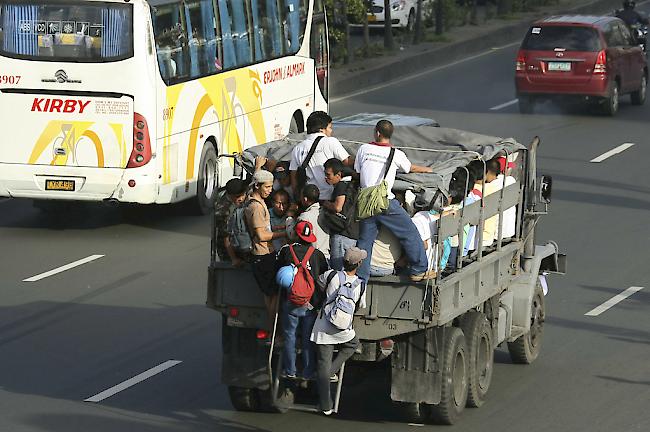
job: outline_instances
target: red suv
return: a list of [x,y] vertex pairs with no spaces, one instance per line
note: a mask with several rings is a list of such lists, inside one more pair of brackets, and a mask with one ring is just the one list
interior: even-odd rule
[[641,106],[645,101],[648,76],[648,68],[645,54],[623,21],[613,16],[552,16],[534,23],[526,34],[517,56],[515,82],[520,113],[531,113],[537,100],[561,97],[577,99],[588,102],[597,102],[604,113],[613,116],[619,110],[619,99],[622,94],[630,94],[632,103]]

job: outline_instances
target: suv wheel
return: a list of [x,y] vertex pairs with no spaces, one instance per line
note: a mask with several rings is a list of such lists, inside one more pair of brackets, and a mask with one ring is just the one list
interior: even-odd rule
[[643,105],[646,99],[647,85],[647,79],[644,73],[642,77],[641,84],[637,91],[631,93],[631,101],[633,105]]
[[610,116],[615,116],[619,109],[619,87],[617,82],[613,81],[610,86],[609,96],[605,98],[603,110],[604,114]]

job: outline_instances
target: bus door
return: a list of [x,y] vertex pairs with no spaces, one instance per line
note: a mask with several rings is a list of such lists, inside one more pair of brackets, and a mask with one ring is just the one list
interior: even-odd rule
[[[314,8],[310,35],[310,56],[315,62],[315,66],[316,80],[318,88],[315,88],[314,94],[317,101],[319,93],[322,97],[327,105],[328,102],[329,92],[329,49],[327,23],[323,0],[314,0]],[[319,105],[315,101],[315,106]]]

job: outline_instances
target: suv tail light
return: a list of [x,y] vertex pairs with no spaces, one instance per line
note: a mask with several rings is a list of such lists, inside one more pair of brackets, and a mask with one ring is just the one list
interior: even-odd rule
[[145,165],[150,161],[152,156],[150,138],[146,119],[138,113],[134,112],[133,131],[133,148],[127,164],[127,168],[137,168]]
[[525,71],[526,67],[526,58],[524,54],[520,51],[517,55],[516,66],[516,71]]
[[598,53],[598,54],[596,62],[593,70],[593,74],[605,74],[606,72],[606,52],[607,51],[603,50]]

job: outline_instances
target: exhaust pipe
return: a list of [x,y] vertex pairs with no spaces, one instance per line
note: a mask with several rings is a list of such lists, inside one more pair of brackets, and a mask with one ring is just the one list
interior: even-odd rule
[[114,208],[118,207],[120,203],[117,199],[113,198],[107,198],[109,199],[104,199],[103,202],[104,205],[110,208]]

